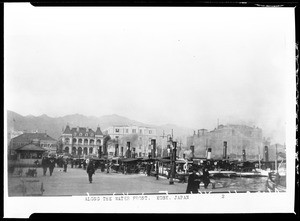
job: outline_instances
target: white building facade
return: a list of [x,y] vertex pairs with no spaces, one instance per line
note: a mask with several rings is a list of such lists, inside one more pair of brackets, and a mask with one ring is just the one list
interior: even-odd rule
[[109,134],[112,139],[116,139],[121,138],[124,136],[132,134],[137,134],[140,136],[156,137],[157,136],[157,132],[155,128],[139,126],[126,126],[120,125],[122,126],[112,126],[106,129],[107,133]]
[[156,128],[142,126],[130,125],[132,126],[124,125],[120,125],[116,126],[112,126],[106,129],[107,133],[111,138],[111,139],[115,141],[108,145],[108,154],[118,156],[126,156],[126,152],[129,151],[131,156],[138,157],[147,157],[150,153],[152,156],[156,154],[152,150],[156,148],[157,138],[157,132]]
[[70,129],[71,128],[67,125],[61,137],[61,139],[63,146],[62,145],[63,152],[68,153],[74,155],[82,156],[91,155],[98,155],[99,148],[100,149],[103,145],[103,141],[104,137],[100,128],[101,127],[97,127],[96,131],[93,130],[87,127],[77,127]]

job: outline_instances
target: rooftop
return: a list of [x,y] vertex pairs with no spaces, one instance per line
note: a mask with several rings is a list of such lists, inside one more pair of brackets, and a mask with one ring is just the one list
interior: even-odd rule
[[56,141],[56,140],[45,133],[26,133],[22,134],[12,139],[13,142],[30,142],[35,139],[40,140]]
[[28,144],[24,146],[16,149],[16,151],[46,151],[44,148],[37,146],[33,144]]

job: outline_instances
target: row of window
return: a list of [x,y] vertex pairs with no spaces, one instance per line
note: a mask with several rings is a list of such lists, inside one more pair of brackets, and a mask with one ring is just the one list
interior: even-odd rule
[[34,152],[33,153],[29,152],[23,152],[21,153],[20,154],[20,158],[23,159],[41,159],[42,157],[42,153],[38,153]]
[[[86,144],[88,143],[88,139],[83,139],[85,140],[81,139],[78,139],[78,143],[82,143],[84,140],[85,145]],[[66,144],[69,144],[70,140],[71,139],[67,138],[65,140]],[[99,138],[97,141],[97,144],[101,144],[101,140]],[[76,143],[77,141],[77,140],[75,137],[73,140],[73,143]],[[90,141],[90,144],[93,144],[94,142],[94,141],[92,138]]]
[[[77,134],[75,131],[74,136],[80,135],[78,136],[83,136],[83,134],[81,133]],[[90,135],[88,133],[85,133],[84,136],[88,136]],[[93,137],[95,135],[92,133],[91,132],[90,136]]]
[[[119,133],[120,131],[119,127],[118,129],[117,127],[115,130],[115,133]],[[137,130],[136,129],[132,129],[132,133],[137,133]],[[125,133],[129,133],[129,129],[125,129]],[[139,132],[141,135],[143,133],[142,129],[140,129]],[[151,130],[149,130],[149,134],[152,134],[153,131]]]
[[[76,147],[72,147],[72,154],[76,154],[80,155],[84,154],[88,154],[88,151],[90,155],[91,154],[93,153],[93,149],[91,146],[90,148],[84,147],[83,149],[80,147],[79,146],[76,150]],[[69,148],[68,146],[64,148],[64,152],[69,153]]]

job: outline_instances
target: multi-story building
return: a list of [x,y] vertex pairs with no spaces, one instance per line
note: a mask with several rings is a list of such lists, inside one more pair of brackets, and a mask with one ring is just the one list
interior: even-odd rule
[[155,128],[140,126],[132,125],[134,126],[122,125],[117,126],[112,126],[106,129],[107,133],[113,141],[109,143],[107,150],[109,155],[114,155],[132,157],[132,156],[137,157],[144,157],[150,154],[153,156],[155,155],[157,139],[157,131]]
[[45,133],[40,133],[37,132],[33,133],[24,133],[18,136],[11,139],[9,147],[10,153],[12,155],[16,154],[15,151],[17,149],[22,147],[23,146],[34,143],[35,145],[43,148],[49,153],[56,153],[57,147],[57,140],[56,140]]
[[103,134],[99,126],[95,131],[87,127],[77,127],[70,129],[69,125],[67,125],[65,129],[60,138],[62,142],[62,148],[63,152],[81,156],[82,155],[98,155],[98,151],[102,151],[101,150],[103,143]]
[[198,130],[198,133],[194,133],[194,135],[187,138],[187,146],[194,150],[194,155],[200,157],[207,157],[209,153],[211,158],[238,160],[257,160],[258,158],[263,159],[263,144],[262,129],[255,127],[251,127],[243,125],[229,125],[220,125],[215,129],[211,131],[204,129]]
[[107,132],[113,140],[114,139],[120,138],[126,135],[135,134],[137,134],[141,136],[150,136],[148,137],[156,136],[156,129],[154,128],[141,126],[137,126],[133,125],[133,126],[122,125],[120,126],[112,126],[106,129]]

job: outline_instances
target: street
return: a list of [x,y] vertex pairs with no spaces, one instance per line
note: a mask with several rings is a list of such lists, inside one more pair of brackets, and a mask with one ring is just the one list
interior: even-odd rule
[[[169,184],[169,180],[164,177],[160,177],[158,181],[154,176],[147,176],[144,174],[129,174],[125,175],[121,173],[108,173],[97,170],[93,178],[93,182],[89,184],[87,172],[81,168],[68,168],[67,172],[63,172],[63,169],[55,167],[52,177],[49,174],[49,169],[46,176],[42,176],[42,168],[37,168],[37,177],[25,177],[25,171],[21,177],[13,176],[8,176],[8,188],[9,196],[22,196],[22,181],[24,181],[28,195],[32,194],[36,195],[40,194],[41,184],[44,190],[43,195],[46,196],[59,196],[78,195],[109,194],[153,194],[166,191],[169,193],[185,193],[187,185],[187,183],[180,183],[176,182],[172,185]],[[215,180],[217,188],[213,189],[210,184],[207,190],[200,184],[200,191],[224,192],[225,191],[264,191],[265,183],[266,178],[237,178],[233,179],[227,178]]]

